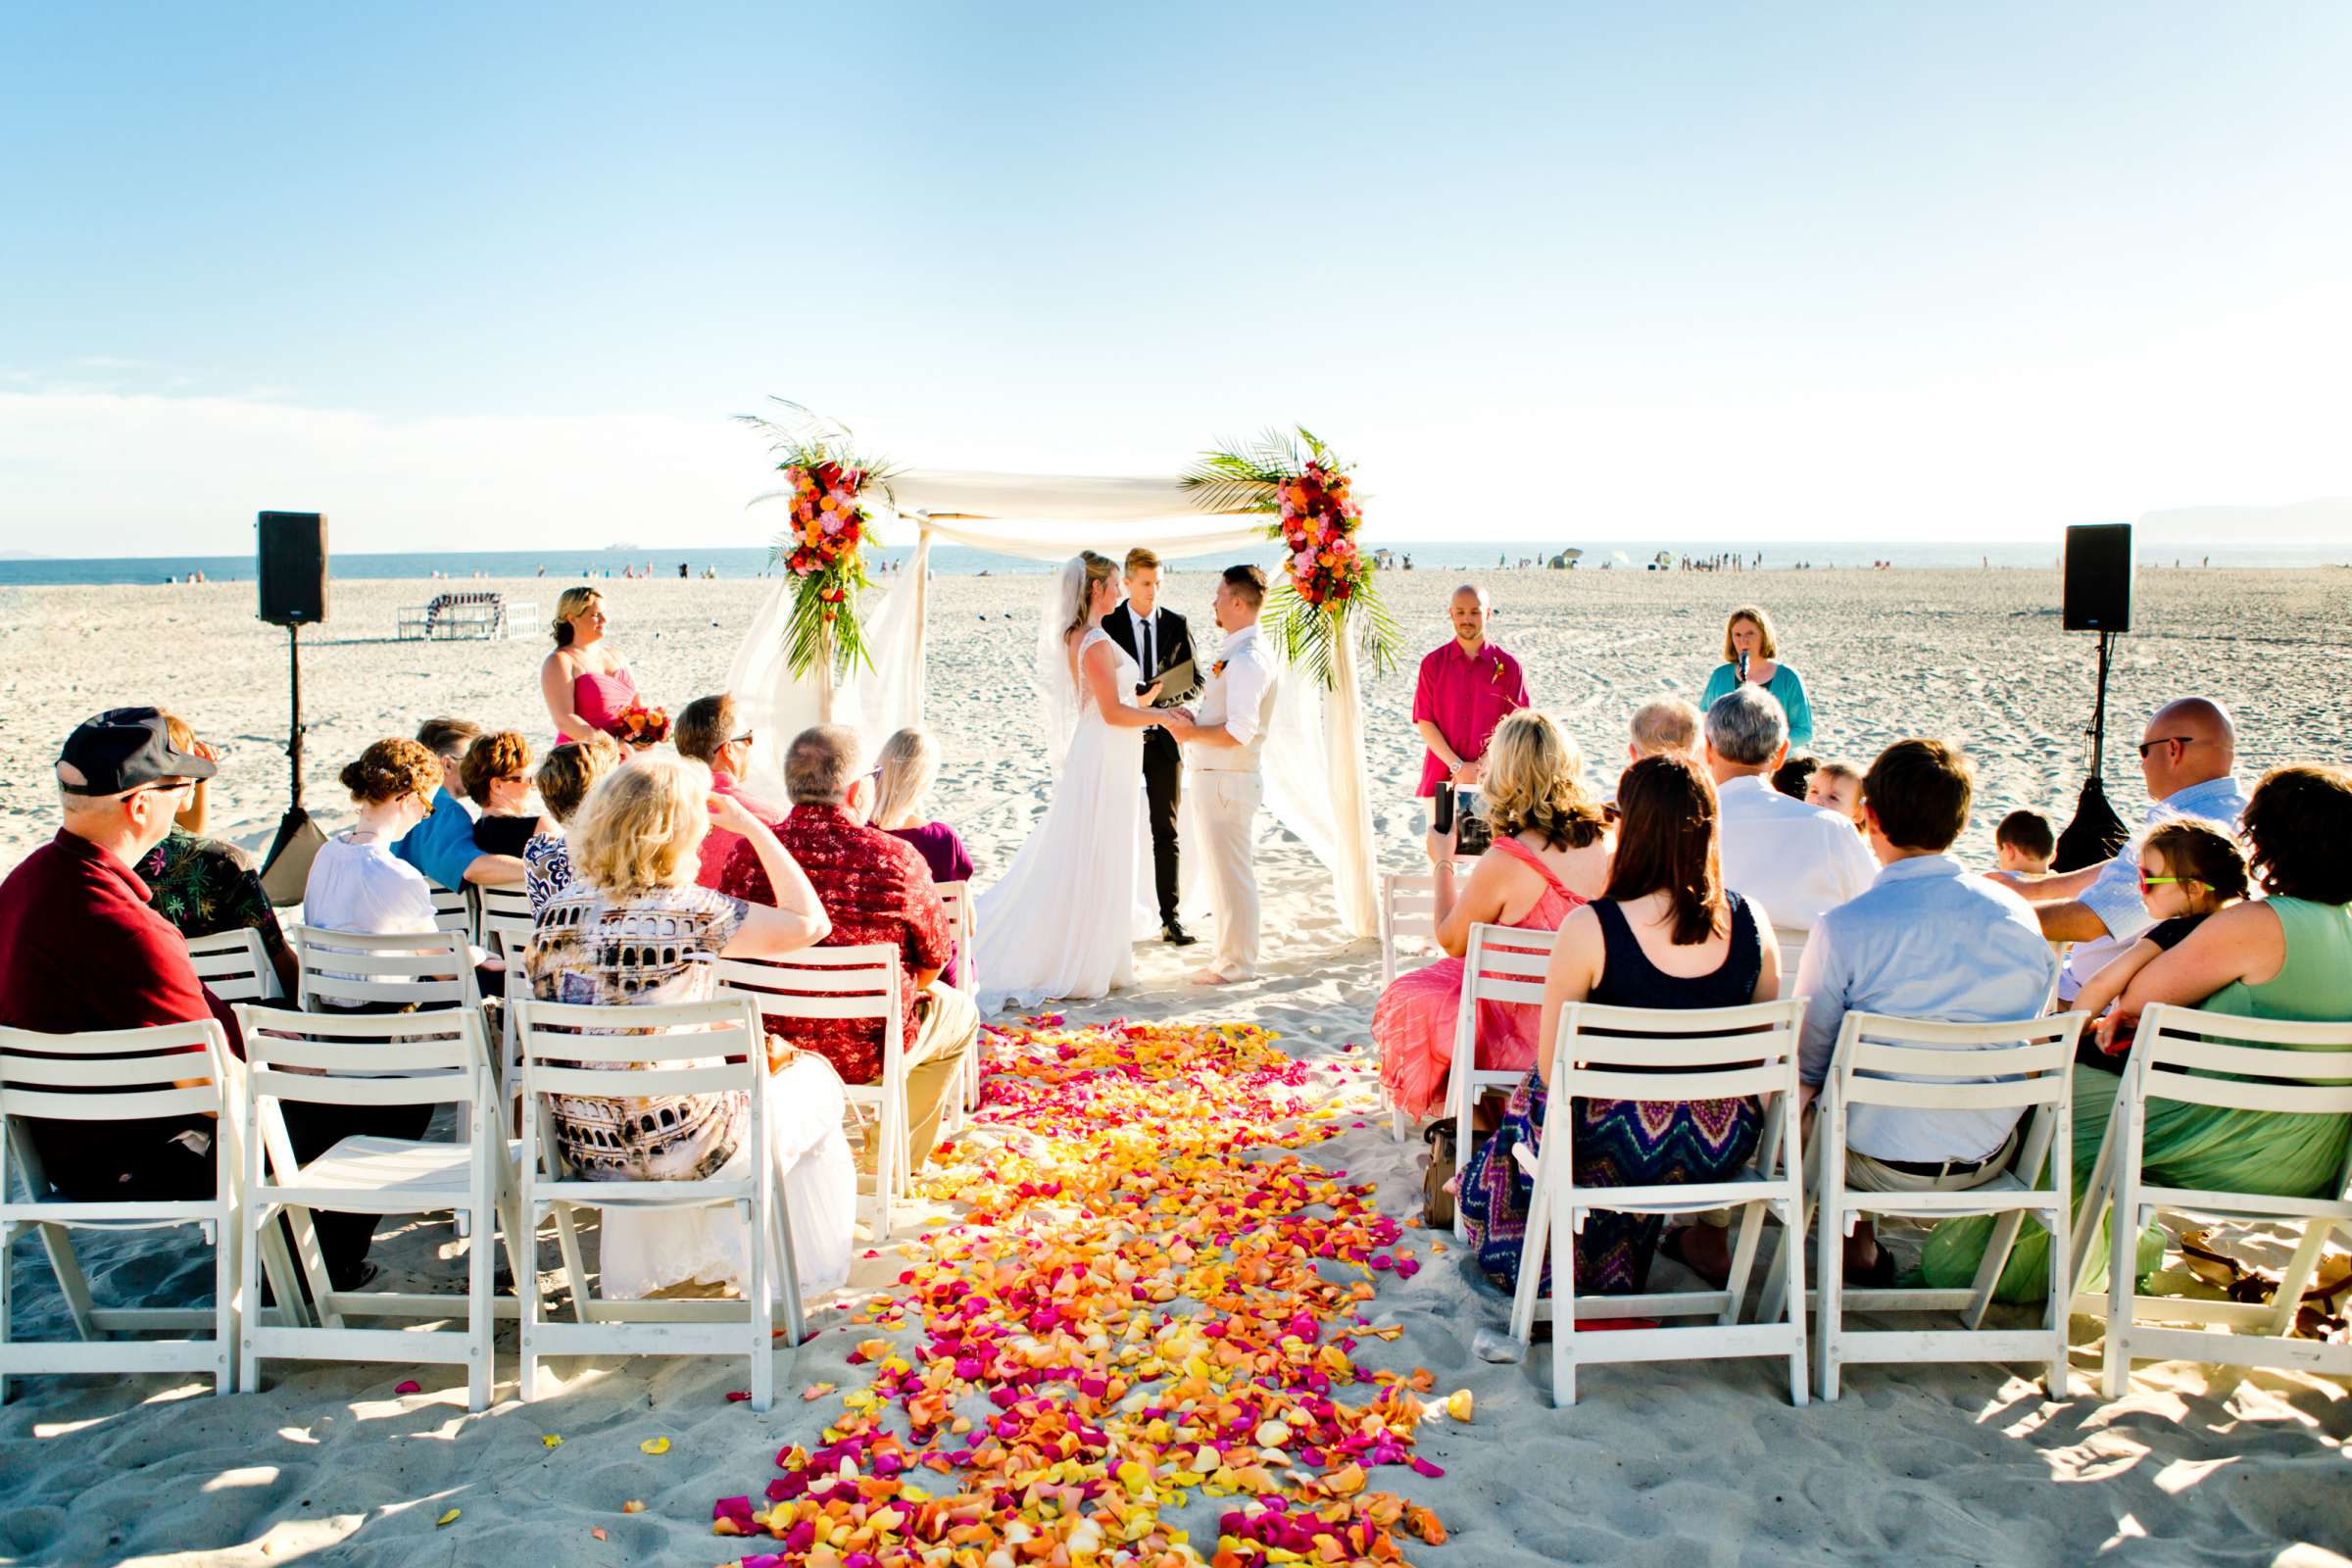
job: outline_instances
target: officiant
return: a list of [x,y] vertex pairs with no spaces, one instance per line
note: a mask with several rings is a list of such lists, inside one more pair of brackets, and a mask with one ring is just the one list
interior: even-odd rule
[[[1188,623],[1183,616],[1159,604],[1162,571],[1158,556],[1147,548],[1130,549],[1124,563],[1125,604],[1102,619],[1103,630],[1136,662],[1143,675],[1138,694],[1155,683],[1162,685],[1153,705],[1171,707],[1191,700],[1200,689]],[[1144,731],[1143,758],[1148,820],[1152,845],[1156,896],[1163,937],[1170,945],[1185,946],[1197,940],[1183,929],[1178,916],[1180,884],[1177,819],[1181,797],[1183,765],[1180,745],[1165,728],[1153,727]]]

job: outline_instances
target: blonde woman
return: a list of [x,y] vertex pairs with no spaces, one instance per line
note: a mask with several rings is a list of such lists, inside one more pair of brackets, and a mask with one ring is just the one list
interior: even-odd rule
[[555,648],[542,664],[542,695],[561,743],[612,732],[620,714],[640,698],[627,664],[605,643],[608,620],[600,589],[577,586],[566,589],[559,599],[552,626]]
[[[615,1006],[709,1001],[718,993],[713,957],[778,957],[822,941],[832,928],[806,874],[770,830],[731,798],[712,795],[706,765],[657,750],[606,775],[592,789],[569,834],[572,881],[540,910],[524,963],[534,997],[544,1001]],[[620,1100],[550,1097],[557,1144],[580,1180],[699,1180],[732,1169],[753,1153],[745,1144],[749,1108],[733,1096],[711,1095]],[[845,1103],[839,1080],[822,1058],[769,1042],[768,1127],[783,1164],[805,1289],[827,1290],[847,1278],[856,1173],[840,1126]],[[744,1239],[732,1215],[687,1211],[645,1215],[611,1213],[605,1220],[602,1265],[607,1297],[627,1299],[680,1287],[742,1286],[749,1274]],[[775,906],[754,906],[694,884],[702,840],[713,822],[749,839],[775,894]]]
[[[1437,939],[1449,957],[1392,982],[1376,1004],[1371,1030],[1381,1053],[1381,1075],[1396,1102],[1412,1116],[1427,1115],[1444,1102],[1470,930],[1477,922],[1550,932],[1607,886],[1613,848],[1602,809],[1585,790],[1582,749],[1551,719],[1539,711],[1523,709],[1500,721],[1486,752],[1484,784],[1495,839],[1440,923]],[[1537,1049],[1534,1007],[1485,1003],[1478,1027],[1480,1069],[1524,1070],[1534,1064]]]
[[1736,608],[1727,619],[1723,648],[1723,662],[1709,675],[1698,706],[1702,714],[1719,699],[1742,683],[1763,686],[1778,700],[1788,718],[1789,747],[1799,750],[1810,745],[1815,727],[1803,681],[1794,667],[1780,662],[1778,637],[1767,612],[1753,605]]
[[1157,686],[1144,687],[1138,663],[1101,627],[1102,618],[1121,602],[1115,564],[1091,550],[1066,563],[1039,639],[1039,689],[1051,714],[1075,712],[1048,813],[1000,880],[976,902],[984,929],[976,944],[984,1013],[1004,1003],[1032,1004],[1050,998],[1096,998],[1133,982],[1133,910],[1143,813],[1142,731],[1191,718],[1181,709],[1152,710]]
[[[875,798],[870,819],[873,826],[910,844],[922,858],[936,886],[970,882],[975,865],[955,828],[941,821],[927,819],[925,808],[940,767],[936,743],[927,731],[909,727],[894,734],[883,746],[875,775]],[[958,952],[943,972],[943,983],[959,989],[963,982],[963,956]]]

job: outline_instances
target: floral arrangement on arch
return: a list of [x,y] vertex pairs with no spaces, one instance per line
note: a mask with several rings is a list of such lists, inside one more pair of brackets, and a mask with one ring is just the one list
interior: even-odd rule
[[891,470],[886,465],[855,455],[849,430],[784,399],[774,399],[793,413],[789,419],[775,420],[749,415],[737,416],[766,434],[786,487],[755,498],[755,503],[781,499],[789,504],[792,523],[770,543],[770,564],[783,566],[794,578],[794,603],[786,633],[788,666],[799,677],[825,662],[836,676],[846,676],[858,663],[873,667],[862,634],[860,595],[873,585],[865,565],[865,548],[875,541],[861,497],[871,488],[888,498]]
[[1349,466],[1309,431],[1300,426],[1291,433],[1269,430],[1254,443],[1210,450],[1183,475],[1181,483],[1207,512],[1275,514],[1267,533],[1285,547],[1284,577],[1269,596],[1263,619],[1277,630],[1287,659],[1307,668],[1327,690],[1337,685],[1336,655],[1353,616],[1359,648],[1377,675],[1396,667],[1403,648],[1400,630],[1377,592],[1377,563],[1356,542],[1363,513],[1350,494]]

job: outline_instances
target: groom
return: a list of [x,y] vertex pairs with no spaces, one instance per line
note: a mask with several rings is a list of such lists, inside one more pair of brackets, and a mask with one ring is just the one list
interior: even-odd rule
[[[1186,620],[1174,612],[1157,605],[1162,570],[1156,554],[1140,546],[1127,553],[1124,564],[1125,604],[1102,618],[1103,631],[1138,663],[1146,687],[1181,665],[1189,668],[1194,653]],[[1148,818],[1152,845],[1157,902],[1164,941],[1179,947],[1197,940],[1183,930],[1178,918],[1180,885],[1177,818],[1181,796],[1182,761],[1179,746],[1166,729],[1157,726],[1144,730],[1143,754]],[[1196,680],[1181,690],[1162,691],[1154,702],[1169,708],[1191,697],[1199,688]]]
[[1222,984],[1253,978],[1257,963],[1260,912],[1253,866],[1256,815],[1264,796],[1258,761],[1275,701],[1275,669],[1259,641],[1258,618],[1265,591],[1264,571],[1250,564],[1226,567],[1214,598],[1214,619],[1225,638],[1194,719],[1171,715],[1170,733],[1193,753],[1195,808],[1210,876],[1211,905],[1217,928],[1215,959],[1194,977],[1199,984]]

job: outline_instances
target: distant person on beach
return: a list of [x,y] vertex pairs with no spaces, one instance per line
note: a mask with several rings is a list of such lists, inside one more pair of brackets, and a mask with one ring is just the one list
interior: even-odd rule
[[1697,707],[1709,710],[1717,700],[1740,684],[1753,684],[1768,689],[1787,716],[1788,738],[1792,747],[1807,747],[1813,739],[1813,718],[1803,681],[1794,667],[1779,662],[1779,641],[1768,613],[1758,606],[1743,606],[1734,610],[1727,622],[1723,646],[1724,662],[1708,677]]
[[[2151,716],[2139,745],[2140,764],[2150,801],[2143,826],[2150,827],[2180,817],[2199,817],[2233,828],[2246,808],[2247,794],[2235,774],[2235,728],[2226,709],[2210,699],[2192,697],[2171,702]],[[2033,879],[1996,872],[2034,905],[2047,940],[2072,943],[2057,995],[2068,1004],[2096,969],[2125,951],[2151,922],[2138,897],[2137,841],[2112,859],[2065,873]]]
[[[929,799],[939,771],[939,748],[928,731],[908,727],[893,734],[882,748],[875,772],[875,797],[869,813],[871,825],[910,844],[929,867],[935,887],[971,882],[976,865],[953,825],[928,817]],[[965,956],[959,952],[943,970],[943,984],[967,990]]]
[[510,886],[523,882],[524,865],[516,856],[483,853],[473,841],[475,808],[466,794],[462,768],[466,752],[482,733],[479,726],[464,719],[444,716],[425,720],[415,739],[437,758],[443,778],[429,812],[391,847],[392,856],[416,867],[438,887],[454,893],[467,885]]
[[1995,829],[1995,843],[1999,866],[2002,871],[2036,877],[2046,875],[2055,852],[2055,835],[2051,822],[2041,812],[2021,808],[2005,814]]
[[596,736],[587,741],[565,743],[552,749],[538,767],[535,783],[548,815],[541,831],[525,845],[522,858],[526,866],[525,886],[534,918],[572,879],[565,826],[575,817],[597,780],[620,764],[622,748],[610,736]]
[[460,763],[460,774],[468,800],[480,810],[472,828],[475,847],[486,854],[519,858],[530,839],[545,830],[541,816],[526,809],[531,787],[529,746],[520,732],[509,730],[482,735],[469,745]]
[[1859,832],[1866,832],[1862,799],[1863,772],[1849,761],[1831,760],[1820,763],[1809,776],[1803,798],[1808,805],[1833,811],[1852,822]]
[[[233,1051],[242,1043],[234,1015],[198,978],[178,931],[149,906],[150,890],[131,867],[166,839],[192,784],[216,771],[212,760],[172,748],[164,711],[150,707],[110,710],[82,722],[67,739],[54,766],[63,821],[53,840],[36,848],[0,882],[0,1026],[55,1034],[136,1029],[211,1018],[220,1024]],[[217,1124],[207,1116],[116,1121],[95,1137],[88,1123],[26,1118],[25,1127],[51,1188],[68,1200],[211,1199],[216,1195]]]
[[[1491,603],[1485,589],[1466,583],[1453,590],[1447,610],[1454,637],[1424,657],[1420,663],[1410,717],[1426,749],[1416,797],[1433,801],[1441,787],[1473,788],[1480,784],[1488,742],[1504,716],[1534,704],[1520,661],[1488,640]],[[1440,908],[1451,904],[1452,841],[1440,839],[1433,819],[1425,836],[1425,849],[1437,872]]]
[[1878,868],[1847,818],[1789,798],[1773,788],[1769,775],[1785,760],[1788,746],[1785,714],[1767,690],[1753,683],[1736,688],[1707,709],[1703,758],[1720,799],[1721,866],[1726,886],[1769,907],[1783,930],[1809,931],[1824,911],[1855,897],[1870,886]]
[[560,743],[615,731],[621,714],[639,700],[638,688],[626,663],[606,642],[608,619],[600,589],[567,588],[559,599],[552,625],[555,648],[543,662],[541,677],[543,698]]

